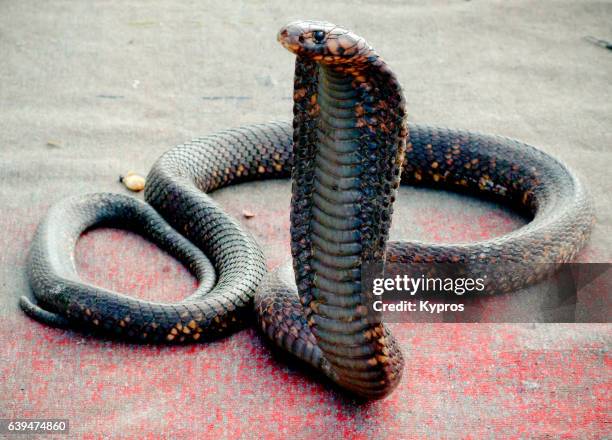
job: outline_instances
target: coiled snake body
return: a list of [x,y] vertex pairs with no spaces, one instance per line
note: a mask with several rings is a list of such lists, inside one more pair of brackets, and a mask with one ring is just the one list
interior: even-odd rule
[[[507,292],[548,275],[545,263],[570,262],[588,238],[594,214],[581,183],[562,163],[535,148],[510,139],[462,131],[406,124],[404,100],[399,82],[385,63],[361,37],[330,23],[305,21],[288,24],[277,36],[282,45],[296,54],[293,127],[281,122],[249,126],[210,135],[173,148],[159,159],[148,176],[145,191],[146,203],[118,194],[93,194],[66,199],[51,208],[35,235],[26,269],[37,304],[22,296],[21,307],[30,315],[48,324],[93,329],[133,341],[177,343],[210,340],[241,328],[253,315],[253,297],[258,325],[276,344],[317,368],[346,389],[366,398],[381,398],[393,390],[400,380],[403,364],[401,350],[383,323],[366,315],[372,299],[360,289],[362,264],[386,260],[406,262],[460,262],[476,273],[487,272],[490,285]],[[83,230],[103,224],[132,229],[149,238],[186,264],[201,282],[195,293],[179,303],[167,304],[144,301],[84,283],[78,277],[73,260],[74,245]],[[401,178],[402,182],[454,189],[496,197],[532,215],[531,223],[504,236],[481,242],[450,245],[387,241],[394,199]],[[220,208],[206,193],[238,181],[291,176],[293,180],[291,211],[291,247],[294,268],[285,267],[267,274],[264,257],[254,238]],[[493,269],[488,263],[512,263],[512,271],[499,264]]]

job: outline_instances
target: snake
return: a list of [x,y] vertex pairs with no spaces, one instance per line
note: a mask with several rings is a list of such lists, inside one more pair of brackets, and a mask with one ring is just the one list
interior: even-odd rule
[[[20,304],[26,314],[48,325],[74,328],[134,342],[175,344],[216,340],[255,322],[274,345],[296,357],[351,394],[366,399],[381,399],[393,391],[400,382],[405,363],[400,346],[380,316],[371,314],[372,295],[362,286],[361,273],[366,264],[381,262],[418,263],[461,263],[471,274],[487,274],[488,284],[500,291],[513,291],[547,277],[557,265],[571,261],[588,240],[595,219],[589,195],[579,179],[561,161],[530,145],[505,137],[407,122],[406,101],[398,78],[381,56],[363,38],[345,28],[327,22],[304,20],[284,25],[276,39],[295,56],[292,122],[272,122],[229,129],[188,141],[169,150],[156,161],[146,178],[144,201],[122,194],[100,193],[72,196],[53,204],[35,232],[25,268],[34,298],[21,297]],[[180,302],[166,303],[143,300],[84,282],[78,276],[74,259],[75,244],[84,231],[105,225],[131,230],[147,238],[182,262],[199,281],[196,291]],[[432,243],[388,240],[394,204],[401,183],[451,190],[497,200],[530,217],[527,224],[506,234],[478,242],[458,243]],[[209,195],[212,191],[240,182],[291,177],[290,239],[292,260],[269,272],[261,247],[241,223],[227,214]],[[409,217],[395,220],[410,223]]]

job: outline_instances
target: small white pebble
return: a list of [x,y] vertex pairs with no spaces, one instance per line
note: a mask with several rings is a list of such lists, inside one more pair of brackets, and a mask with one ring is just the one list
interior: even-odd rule
[[125,187],[132,191],[137,192],[142,191],[145,186],[145,178],[137,173],[129,171],[125,176],[120,176],[120,182],[124,184]]

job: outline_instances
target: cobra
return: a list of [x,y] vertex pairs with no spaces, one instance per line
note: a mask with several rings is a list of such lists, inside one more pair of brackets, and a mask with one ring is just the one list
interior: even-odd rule
[[[36,302],[22,296],[20,303],[25,313],[47,324],[91,330],[136,342],[185,343],[215,339],[243,327],[255,317],[262,331],[277,345],[311,365],[345,389],[362,397],[376,399],[387,395],[398,385],[405,364],[398,344],[383,322],[368,315],[372,300],[361,287],[361,270],[366,263],[383,261],[416,262],[460,262],[476,277],[486,273],[489,285],[500,291],[511,291],[545,277],[558,264],[572,260],[589,237],[594,215],[584,186],[561,162],[533,147],[511,139],[475,133],[406,123],[405,102],[398,79],[385,62],[364,39],[341,27],[326,22],[302,21],[287,25],[277,34],[281,44],[296,55],[293,124],[271,123],[227,130],[174,147],[157,160],[146,181],[145,203],[124,195],[101,193],[68,198],[53,206],[35,233],[26,269]],[[158,303],[138,299],[83,282],[76,272],[73,256],[76,242],[84,230],[102,225],[112,225],[133,230],[152,240],[187,265],[201,283],[194,293],[179,303]],[[475,243],[435,244],[416,242],[387,242],[393,205],[400,182],[430,186],[497,198],[531,216],[530,223],[506,235]],[[267,274],[264,255],[253,237],[206,194],[228,185],[244,181],[292,176],[291,243],[293,263]],[[394,221],[411,222],[408,217]]]

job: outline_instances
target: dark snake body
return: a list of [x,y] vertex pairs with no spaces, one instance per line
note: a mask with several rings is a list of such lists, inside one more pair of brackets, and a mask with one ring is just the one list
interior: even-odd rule
[[[395,388],[401,376],[403,361],[398,345],[384,325],[365,316],[372,300],[361,290],[361,265],[382,260],[406,262],[461,262],[476,276],[486,272],[489,285],[500,291],[512,291],[547,276],[554,266],[542,264],[570,262],[588,238],[593,220],[592,208],[582,185],[562,163],[533,147],[508,138],[404,123],[404,100],[396,77],[362,38],[327,23],[303,22],[286,26],[278,36],[284,46],[297,54],[293,124],[273,123],[238,128],[203,137],[171,149],[156,162],[147,179],[144,202],[116,194],[93,194],[67,199],[52,207],[36,233],[27,264],[28,275],[38,306],[22,297],[21,305],[28,314],[51,325],[87,328],[133,341],[177,343],[210,340],[242,328],[253,316],[253,297],[259,326],[276,344],[319,369],[344,388],[367,398],[381,398]],[[141,300],[81,282],[73,261],[74,245],[84,230],[105,224],[139,231],[187,265],[201,283],[195,293],[179,303],[166,304]],[[493,197],[532,216],[531,223],[508,234],[481,242],[450,245],[386,241],[401,171],[401,182],[443,188]],[[264,255],[251,235],[221,209],[206,193],[242,181],[289,177],[293,177],[291,221],[293,272],[287,266],[267,275]],[[324,32],[324,41],[318,43],[319,31]]]

